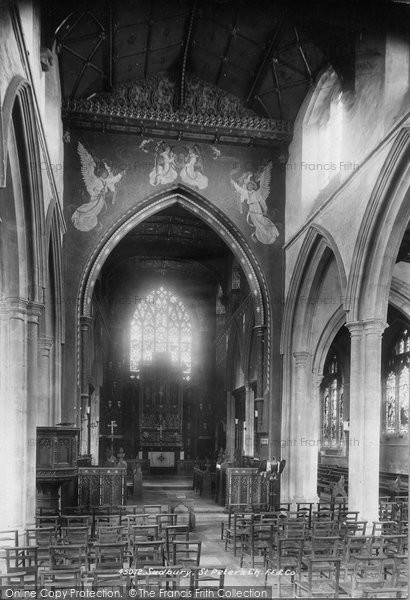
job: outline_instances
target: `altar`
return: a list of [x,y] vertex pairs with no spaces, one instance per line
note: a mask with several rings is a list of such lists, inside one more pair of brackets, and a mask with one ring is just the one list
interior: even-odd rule
[[148,451],[148,458],[150,462],[150,469],[161,468],[174,468],[176,464],[175,457],[175,452],[171,451]]

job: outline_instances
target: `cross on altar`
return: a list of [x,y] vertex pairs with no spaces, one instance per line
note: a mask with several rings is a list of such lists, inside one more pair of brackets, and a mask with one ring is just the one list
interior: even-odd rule
[[109,425],[110,430],[111,448],[113,449],[114,431],[114,430],[117,426],[116,421],[112,420],[111,421]]

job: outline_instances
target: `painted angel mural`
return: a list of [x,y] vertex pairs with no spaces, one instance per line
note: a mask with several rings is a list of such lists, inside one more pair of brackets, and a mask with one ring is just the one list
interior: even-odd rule
[[249,171],[244,171],[235,181],[234,176],[239,170],[238,168],[231,172],[231,183],[237,195],[238,201],[238,207],[241,213],[243,212],[243,207],[245,200],[248,207],[247,217],[246,218],[249,225],[256,229],[252,234],[252,238],[264,244],[273,244],[279,235],[279,231],[273,222],[266,216],[267,212],[267,208],[266,201],[270,192],[270,188],[272,164],[270,161],[265,167],[261,167],[256,173]]
[[151,185],[156,186],[162,184],[162,185],[172,183],[178,176],[175,160],[175,155],[171,147],[163,142],[160,142],[157,146],[155,157],[155,163],[153,168],[149,175],[149,180]]
[[95,160],[79,141],[77,150],[80,157],[81,165],[81,171],[86,189],[90,197],[89,201],[81,205],[72,215],[72,220],[74,227],[81,231],[89,231],[98,225],[98,216],[102,211],[106,210],[106,195],[112,193],[112,204],[116,202],[117,186],[123,177],[125,170],[115,175],[112,170],[105,160]]
[[199,149],[197,145],[193,145],[188,148],[188,152],[184,159],[184,163],[185,163],[180,172],[180,176],[183,182],[188,185],[196,187],[201,190],[207,188],[208,184],[208,178],[203,173],[203,160]]

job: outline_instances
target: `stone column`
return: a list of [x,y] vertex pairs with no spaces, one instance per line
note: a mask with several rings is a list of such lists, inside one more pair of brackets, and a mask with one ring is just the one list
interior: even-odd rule
[[293,376],[294,380],[291,417],[291,438],[290,442],[292,445],[290,454],[291,464],[286,466],[289,470],[288,476],[293,489],[292,502],[317,502],[317,476],[318,452],[320,443],[319,420],[319,407],[316,394],[313,398],[312,378],[309,372],[310,354],[305,351],[293,352],[294,362]]
[[256,396],[260,409],[263,413],[259,416],[260,430],[261,432],[266,433],[270,431],[269,423],[270,425],[270,410],[264,395],[266,384],[265,380],[264,357],[265,351],[264,347],[265,341],[265,325],[259,325],[254,327],[257,341],[256,346],[257,351],[256,364],[257,387]]
[[349,509],[353,511],[359,511],[359,518],[370,522],[378,520],[380,444],[380,416],[382,392],[381,387],[381,342],[386,323],[380,320],[374,319],[365,321],[346,323],[351,335],[350,408],[349,447]]
[[235,443],[235,415],[234,404],[235,400],[230,392],[227,392],[227,419],[226,442],[226,451],[228,455],[230,460],[233,460],[234,455]]
[[92,323],[92,317],[82,316],[80,317],[81,345],[80,353],[81,359],[80,384],[80,403],[79,418],[77,424],[80,428],[80,454],[83,455],[87,454],[88,450],[88,419],[87,408],[89,404],[89,392],[90,370],[90,330]]
[[38,425],[47,426],[52,426],[56,424],[54,405],[54,399],[52,395],[52,375],[51,354],[51,350],[53,346],[53,339],[45,336],[39,339],[38,350],[39,348],[39,379],[38,402]]
[[44,309],[44,305],[31,302],[28,306],[27,313],[27,397],[26,446],[25,463],[26,483],[25,514],[26,522],[33,522],[35,516],[36,500],[36,430],[38,423],[38,392],[39,388],[38,365],[38,351],[39,323],[40,317]]
[[246,428],[244,432],[244,445],[245,455],[250,457],[254,457],[254,419],[255,421],[254,412],[254,393],[249,384],[245,384],[245,418]]
[[33,423],[33,412],[36,402],[36,386],[31,390],[28,385],[33,385],[34,374],[31,368],[33,361],[33,351],[30,337],[36,338],[38,321],[33,317],[34,322],[28,325],[28,304],[26,300],[13,297],[0,305],[1,323],[1,381],[0,415],[2,426],[1,442],[2,456],[6,457],[2,466],[2,502],[0,514],[0,529],[13,528],[24,529],[28,520],[32,522],[34,518],[35,486],[35,461],[36,451],[35,420]]

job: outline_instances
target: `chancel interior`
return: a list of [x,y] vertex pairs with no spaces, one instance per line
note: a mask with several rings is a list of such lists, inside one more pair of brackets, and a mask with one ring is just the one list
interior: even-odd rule
[[[123,590],[133,585],[138,595],[161,586],[272,586],[272,596],[405,597],[407,592],[410,341],[410,8],[405,0],[345,1],[134,0],[61,2],[0,1],[0,412],[1,434],[0,575],[3,586],[50,589],[65,587]],[[118,569],[156,564],[189,565],[191,576],[147,574],[140,580]],[[197,567],[215,568],[211,583]],[[274,575],[282,568],[295,574]],[[261,567],[259,575],[244,568]]]

